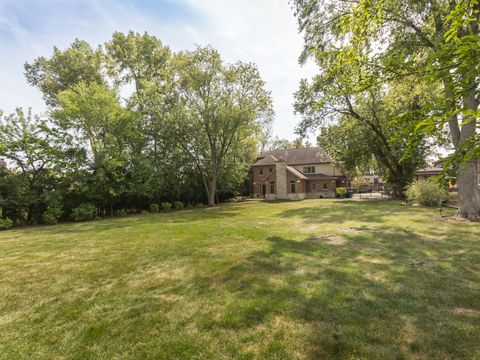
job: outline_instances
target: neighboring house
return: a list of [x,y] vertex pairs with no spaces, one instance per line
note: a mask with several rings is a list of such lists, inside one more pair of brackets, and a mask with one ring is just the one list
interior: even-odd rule
[[415,174],[415,179],[425,179],[435,176],[441,175],[443,168],[439,167],[426,167],[428,168],[424,168],[417,170],[417,172]]
[[415,174],[415,179],[426,179],[430,177],[435,176],[441,175],[441,174],[443,170],[442,160],[440,159],[433,163],[433,167],[428,167],[417,170]]
[[[426,179],[430,177],[435,176],[441,175],[441,174],[443,170],[442,160],[441,159],[434,162],[433,167],[429,167],[417,170],[415,174],[415,179]],[[480,160],[477,160],[477,183],[480,188]]]
[[383,180],[379,175],[362,175],[352,180],[351,185],[352,187],[357,188],[361,191],[367,189],[365,190],[372,191],[378,191],[382,189],[383,189],[384,185]]
[[252,165],[249,172],[250,186],[250,195],[255,198],[264,198],[268,200],[283,199],[295,199],[331,197],[335,197],[335,191],[337,187],[349,187],[349,179],[334,165],[329,157],[318,147],[307,148],[273,151],[269,151],[261,154]]

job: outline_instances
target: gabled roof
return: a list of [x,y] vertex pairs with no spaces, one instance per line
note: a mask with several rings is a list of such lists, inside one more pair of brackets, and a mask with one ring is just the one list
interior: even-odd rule
[[296,169],[292,167],[287,165],[286,167],[287,171],[288,171],[298,178],[306,180],[307,178],[306,176],[301,173],[301,172]]
[[263,153],[258,156],[253,166],[268,165],[274,165],[277,160],[284,159],[287,165],[315,164],[320,163],[331,163],[332,161],[320,147],[312,147],[310,148],[302,148],[298,149],[282,150],[268,151]]
[[274,165],[277,160],[278,162],[278,159],[272,155],[266,155],[266,156],[262,158],[258,157],[256,163],[255,161],[254,165]]

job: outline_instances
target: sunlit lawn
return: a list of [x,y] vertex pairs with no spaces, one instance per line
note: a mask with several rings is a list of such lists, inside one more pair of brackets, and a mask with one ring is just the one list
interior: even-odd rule
[[437,210],[407,207],[390,200],[307,200],[300,202],[249,202],[224,205],[217,208],[188,210],[175,213],[147,215],[91,222],[19,229],[0,233],[0,359],[353,359],[480,359],[480,225],[441,219]]

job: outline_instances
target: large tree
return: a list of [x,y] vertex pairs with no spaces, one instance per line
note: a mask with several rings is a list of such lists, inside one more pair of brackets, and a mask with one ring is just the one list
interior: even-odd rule
[[455,154],[459,195],[459,216],[471,219],[480,219],[480,191],[477,184],[475,159],[479,154],[477,124],[479,113],[480,36],[479,29],[480,6],[477,0],[454,1],[442,0],[419,1],[415,0],[367,0],[347,1],[325,0],[295,0],[294,4],[300,27],[305,39],[305,48],[301,59],[313,58],[322,70],[321,77],[334,79],[341,75],[345,68],[349,69],[349,86],[346,92],[353,94],[380,86],[386,86],[406,77],[413,77],[413,81],[426,81],[434,91],[440,87],[444,96],[444,101],[437,101],[426,108],[430,117],[421,119],[417,125],[417,131],[424,131],[429,134],[448,126]]
[[[72,145],[70,136],[44,118],[32,114],[31,109],[26,112],[19,108],[14,113],[3,117],[0,111],[0,156],[9,160],[9,170],[2,172],[0,179],[0,198],[3,202],[0,207],[4,207],[4,213],[18,223],[29,224],[42,222],[42,214],[55,204],[61,210],[61,206],[56,204],[61,200],[62,192],[64,191],[63,180],[72,168],[77,151]],[[62,211],[57,211],[58,216],[54,221],[60,216]]]
[[421,115],[418,110],[436,96],[421,84],[412,85],[407,82],[399,83],[387,89],[378,88],[352,94],[348,90],[348,80],[344,82],[342,78],[329,79],[319,76],[310,84],[303,80],[300,90],[296,94],[296,110],[303,114],[303,120],[296,129],[302,134],[312,128],[321,127],[319,143],[335,162],[346,171],[353,173],[374,170],[381,174],[395,196],[402,196],[406,185],[411,182],[417,168],[425,165],[425,159],[431,147],[431,140],[422,136],[413,136],[410,124],[412,117],[416,119]]
[[175,90],[178,95],[174,115],[170,118],[169,129],[172,135],[191,158],[196,169],[201,176],[208,199],[209,205],[214,205],[218,182],[225,165],[225,161],[238,144],[258,134],[265,122],[269,122],[273,113],[270,95],[264,88],[264,83],[254,65],[240,62],[232,65],[224,64],[218,52],[209,47],[198,48],[194,51],[179,53],[175,59],[176,75]]

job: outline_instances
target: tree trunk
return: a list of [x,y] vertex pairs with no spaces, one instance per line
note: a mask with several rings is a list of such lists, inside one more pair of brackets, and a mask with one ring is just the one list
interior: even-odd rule
[[480,191],[477,182],[477,166],[475,160],[465,164],[461,164],[458,173],[457,180],[459,203],[458,215],[469,220],[480,220]]
[[[458,215],[463,218],[471,220],[480,220],[480,191],[478,185],[476,158],[468,162],[460,164],[457,176],[457,183],[459,199],[458,200],[459,204]],[[457,150],[461,150],[465,145],[470,146],[475,146],[469,143],[475,135],[476,129],[476,124],[477,120],[474,115],[470,115],[465,118],[461,127],[460,134],[456,147]],[[471,110],[474,114],[478,109],[479,103],[475,96],[475,91],[471,90],[468,95],[464,97],[464,102],[466,110]]]
[[217,180],[216,176],[211,176],[213,177],[209,180],[208,193],[208,205],[211,206],[215,206],[215,198],[216,190]]

